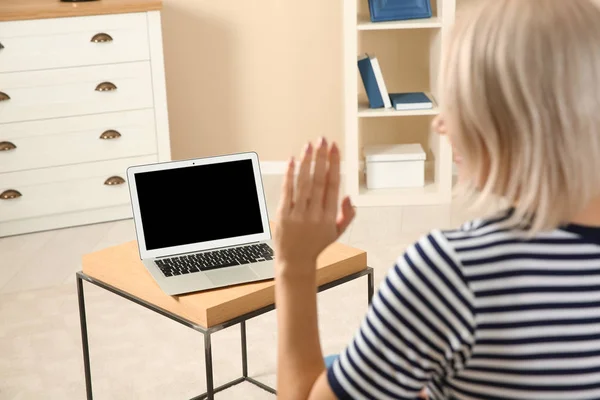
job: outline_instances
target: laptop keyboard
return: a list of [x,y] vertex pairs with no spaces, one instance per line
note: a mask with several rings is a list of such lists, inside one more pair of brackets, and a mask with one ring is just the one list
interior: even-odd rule
[[259,262],[273,259],[273,250],[265,243],[225,249],[201,253],[191,254],[175,257],[154,260],[156,264],[166,277],[174,276],[220,268],[235,266]]

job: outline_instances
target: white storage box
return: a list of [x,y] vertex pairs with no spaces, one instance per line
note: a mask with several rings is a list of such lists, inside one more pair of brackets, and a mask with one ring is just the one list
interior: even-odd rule
[[364,148],[367,189],[420,187],[424,186],[424,164],[426,157],[424,150],[420,144],[407,144],[403,145],[380,145],[368,146]]

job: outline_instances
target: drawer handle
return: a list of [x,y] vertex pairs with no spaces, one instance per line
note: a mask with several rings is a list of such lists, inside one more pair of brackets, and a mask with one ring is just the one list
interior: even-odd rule
[[112,176],[105,180],[104,184],[110,186],[116,185],[120,185],[125,183],[125,180],[122,178],[118,176]]
[[11,189],[5,191],[0,194],[0,199],[3,200],[8,200],[15,199],[21,197],[22,197],[22,195],[19,191]]
[[111,42],[114,40],[113,39],[109,34],[103,33],[98,33],[92,37],[91,42],[96,43],[104,43]]
[[105,140],[110,140],[119,138],[122,136],[118,131],[114,130],[107,130],[101,134],[99,138]]
[[7,94],[3,92],[0,92],[0,101],[5,101],[10,100],[10,96]]
[[11,142],[3,141],[1,142],[0,143],[0,151],[9,151],[13,150],[17,148],[18,147]]
[[4,46],[0,41],[0,50],[6,48]]
[[113,91],[117,89],[116,85],[110,82],[102,82],[96,86],[95,90],[100,92],[109,91]]

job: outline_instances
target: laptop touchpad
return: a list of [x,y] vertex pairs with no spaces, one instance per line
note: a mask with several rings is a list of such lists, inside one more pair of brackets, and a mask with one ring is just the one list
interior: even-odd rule
[[258,279],[257,275],[247,267],[227,267],[225,268],[212,270],[204,272],[205,274],[215,286],[231,285],[250,281],[254,281]]

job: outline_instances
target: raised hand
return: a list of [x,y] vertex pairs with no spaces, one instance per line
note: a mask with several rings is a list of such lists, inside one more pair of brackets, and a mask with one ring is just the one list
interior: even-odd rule
[[[324,137],[314,148],[310,143],[305,147],[300,164],[295,187],[294,186],[295,162],[293,157],[289,163],[282,187],[281,199],[277,215],[276,228],[274,234],[275,253],[279,271],[293,274],[314,273],[314,265],[319,254],[345,231],[355,216],[355,212],[348,197],[344,198],[339,208],[338,201],[340,185],[340,152],[335,142],[329,147]],[[314,159],[314,172],[311,174],[311,163]]]

